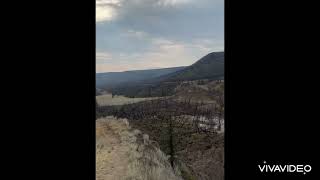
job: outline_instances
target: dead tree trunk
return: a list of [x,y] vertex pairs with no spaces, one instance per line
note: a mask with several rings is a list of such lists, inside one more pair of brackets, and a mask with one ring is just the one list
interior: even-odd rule
[[170,163],[173,169],[174,165],[174,158],[175,154],[174,149],[173,134],[173,125],[171,117],[170,116],[169,123],[169,146],[170,150],[169,148],[170,152]]

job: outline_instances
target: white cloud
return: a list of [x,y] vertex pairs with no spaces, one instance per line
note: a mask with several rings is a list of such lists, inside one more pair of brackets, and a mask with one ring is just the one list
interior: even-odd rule
[[109,21],[113,20],[116,16],[119,10],[121,10],[121,7],[125,7],[122,9],[127,10],[131,8],[142,6],[143,7],[150,7],[159,6],[157,7],[164,6],[174,6],[191,2],[191,0],[96,0],[96,22],[100,22]]
[[183,4],[191,2],[191,0],[159,0],[157,3],[160,5],[166,5],[164,6],[173,5]]
[[[191,65],[202,57],[211,52],[220,51],[224,51],[223,28],[223,0],[96,0],[97,43],[96,68],[96,72],[106,72],[158,68]],[[110,23],[101,23],[111,21]]]
[[[113,72],[131,70],[149,69],[156,68],[161,68],[183,66],[187,66],[192,64],[208,53],[213,52],[212,45],[214,43],[208,40],[199,40],[192,43],[177,42],[163,38],[151,38],[152,48],[148,51],[141,53],[130,53],[132,54],[124,53],[114,53],[114,54],[98,52],[97,55],[97,65],[96,72]],[[205,41],[206,43],[202,42]]]
[[111,53],[103,52],[96,52],[96,64],[102,64],[106,62],[110,62],[108,61],[112,60],[112,56]]
[[115,17],[116,13],[116,8],[121,6],[121,1],[119,0],[96,0],[96,22],[110,21],[111,20]]
[[170,45],[174,44],[174,42],[167,39],[161,38],[153,38],[152,43],[155,45],[161,46],[164,45]]
[[110,53],[106,52],[96,52],[96,57],[101,58],[102,60],[102,58],[106,59],[110,59],[112,57]]
[[132,30],[128,30],[120,35],[127,37],[140,38],[147,38],[148,36],[149,35],[145,32]]
[[103,7],[97,6],[96,7],[96,22],[109,21],[113,18],[114,14],[115,13],[113,8],[108,6]]

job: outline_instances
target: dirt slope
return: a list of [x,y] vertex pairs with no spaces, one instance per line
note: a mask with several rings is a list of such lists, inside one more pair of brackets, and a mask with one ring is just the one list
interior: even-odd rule
[[178,170],[173,171],[164,153],[163,153],[149,141],[148,135],[142,135],[139,130],[132,130],[129,125],[127,120],[123,119],[117,120],[112,117],[108,117],[101,119],[96,120],[96,180],[127,180],[131,179],[138,180],[176,180],[180,179],[180,171]]

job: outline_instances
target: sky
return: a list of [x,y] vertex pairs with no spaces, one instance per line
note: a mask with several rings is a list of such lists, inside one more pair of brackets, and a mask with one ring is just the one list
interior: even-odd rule
[[202,57],[211,52],[224,51],[224,0],[96,0],[96,72],[117,72],[130,70],[151,69],[170,67],[185,66],[191,65]]

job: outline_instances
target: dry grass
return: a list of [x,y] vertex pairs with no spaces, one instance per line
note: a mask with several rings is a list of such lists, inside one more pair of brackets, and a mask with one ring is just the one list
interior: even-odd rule
[[173,171],[165,154],[160,149],[153,145],[148,136],[143,134],[138,130],[132,130],[129,125],[126,119],[117,120],[112,117],[108,117],[101,119],[96,120],[96,179],[99,180],[179,180],[181,179],[179,170]]
[[[191,129],[193,129],[193,124],[189,125],[185,124],[185,128],[181,129],[174,128],[174,138],[175,162],[179,167],[182,176],[184,180],[224,180],[224,127],[216,134],[210,134],[193,132]],[[156,123],[157,121],[150,123],[150,120],[146,119],[147,120],[137,121],[133,120],[129,122],[133,127],[137,128],[144,132],[148,133],[150,135],[150,139],[155,140],[159,143],[161,150],[169,154],[170,152],[168,141],[168,128],[164,125],[160,123]],[[192,119],[192,116],[187,115],[183,115],[183,119],[187,120],[188,118]],[[207,119],[202,117],[201,119],[204,123]]]
[[175,97],[177,101],[183,101],[190,98],[192,103],[197,103],[201,102],[208,103],[217,103],[215,98],[214,98],[210,92],[211,91],[219,92],[223,92],[224,90],[224,83],[217,83],[216,81],[208,82],[202,85],[199,85],[197,80],[195,81],[188,81],[188,83],[185,83],[181,84],[175,88]]
[[142,101],[148,100],[157,99],[157,97],[147,98],[130,98],[122,96],[114,96],[113,99],[111,94],[106,94],[104,95],[96,96],[97,103],[102,106],[107,105],[121,105],[125,104],[136,103]]

